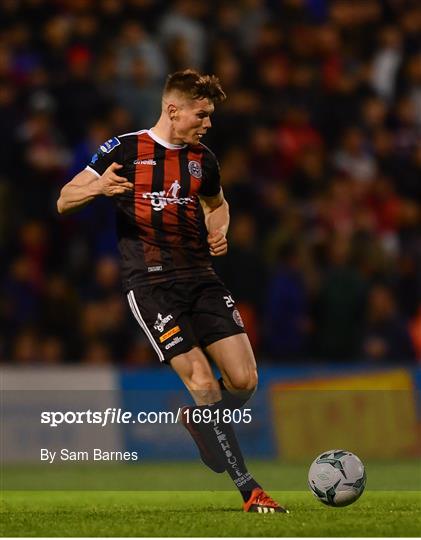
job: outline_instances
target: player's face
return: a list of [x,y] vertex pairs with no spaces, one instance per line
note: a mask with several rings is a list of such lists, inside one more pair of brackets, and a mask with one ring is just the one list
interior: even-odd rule
[[192,100],[186,100],[178,110],[176,115],[173,121],[173,125],[175,137],[184,143],[189,144],[198,144],[207,131],[211,126],[210,116],[214,110],[214,105],[208,98]]

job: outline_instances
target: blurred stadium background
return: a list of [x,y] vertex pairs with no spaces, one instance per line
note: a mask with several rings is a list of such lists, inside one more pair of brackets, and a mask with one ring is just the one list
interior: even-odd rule
[[[420,456],[421,308],[421,4],[415,0],[222,0],[213,2],[148,0],[3,0],[0,5],[0,228],[0,360],[5,390],[32,389],[85,388],[104,390],[178,387],[169,369],[160,367],[151,346],[132,318],[121,289],[111,201],[102,199],[70,217],[58,217],[55,205],[61,186],[86,165],[100,143],[114,135],[152,126],[159,113],[161,88],[167,73],[190,66],[219,76],[229,99],[213,114],[213,127],[205,141],[219,157],[224,190],[231,207],[230,251],[214,264],[238,303],[261,368],[260,421],[248,435],[248,453],[256,457],[292,456],[299,450],[327,450],[317,434],[327,425],[337,426],[335,443],[344,435],[339,426],[358,424],[358,419],[371,417],[351,439],[372,446],[361,456],[406,457]],[[309,419],[309,392],[331,389],[318,400]],[[27,443],[21,431],[13,455]],[[149,455],[157,457],[159,446],[151,444]],[[351,391],[333,399],[332,391]],[[126,433],[125,444],[132,449],[134,443]],[[302,426],[314,425],[312,437]],[[361,399],[353,391],[368,390]]]

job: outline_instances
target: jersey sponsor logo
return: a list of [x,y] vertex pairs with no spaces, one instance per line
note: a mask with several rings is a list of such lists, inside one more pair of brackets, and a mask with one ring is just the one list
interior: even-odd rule
[[133,161],[133,164],[138,165],[149,165],[154,166],[156,165],[156,161],[153,159],[149,159],[141,160],[137,159]]
[[167,196],[169,196],[173,198],[177,198],[178,192],[180,191],[181,187],[178,180],[175,180],[172,184],[167,193]]
[[200,179],[202,176],[202,169],[201,164],[197,161],[191,160],[193,161],[189,161],[188,166],[189,173],[194,177]]
[[150,199],[154,211],[161,211],[169,204],[175,204],[184,205],[194,201],[193,197],[185,197],[179,198],[178,194],[181,188],[179,181],[175,180],[170,187],[166,193],[164,190],[157,192],[147,192],[142,194],[142,197],[146,199]]
[[157,313],[157,318],[155,322],[153,327],[157,330],[162,333],[163,332],[166,325],[169,321],[173,320],[173,316],[170,314],[164,317],[163,317],[161,313]]
[[181,336],[177,336],[165,346],[165,350],[168,350],[179,343],[180,343],[184,340],[183,339]]
[[238,310],[239,309],[234,309],[232,314],[233,318],[233,319],[238,326],[244,328],[244,324],[242,320],[241,316]]
[[169,330],[159,338],[159,339],[161,343],[165,341],[174,335],[180,332],[181,330],[179,326],[177,325]]
[[109,153],[116,147],[121,144],[117,137],[113,137],[105,142],[100,146],[100,150],[105,153]]

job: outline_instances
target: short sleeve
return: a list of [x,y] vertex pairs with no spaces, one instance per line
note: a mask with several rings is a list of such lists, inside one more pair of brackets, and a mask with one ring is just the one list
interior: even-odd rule
[[205,150],[202,161],[202,166],[203,170],[202,175],[202,182],[201,187],[198,194],[207,197],[212,197],[218,195],[221,187],[220,182],[220,170],[218,161],[213,153],[209,149],[205,148]]
[[114,137],[101,144],[100,146],[92,157],[86,169],[92,171],[100,177],[105,171],[113,162],[122,163],[122,147],[120,139],[118,137]]

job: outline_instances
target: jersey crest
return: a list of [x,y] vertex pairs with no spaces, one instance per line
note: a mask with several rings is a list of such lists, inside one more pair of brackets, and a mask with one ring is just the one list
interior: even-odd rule
[[194,177],[198,179],[202,178],[202,169],[201,164],[197,161],[192,160],[188,162],[188,169],[190,174]]

